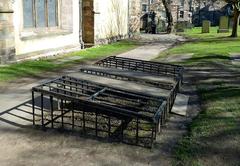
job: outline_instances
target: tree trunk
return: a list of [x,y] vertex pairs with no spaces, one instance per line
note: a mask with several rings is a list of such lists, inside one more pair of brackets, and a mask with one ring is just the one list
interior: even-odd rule
[[236,7],[237,6],[234,6],[234,10],[233,23],[232,33],[230,37],[237,37],[237,35],[238,37],[237,32],[239,21],[239,15],[240,13]]
[[162,0],[162,2],[164,6],[166,13],[167,20],[168,24],[167,29],[167,33],[171,33],[173,29],[173,19],[171,11],[170,4],[169,5],[168,0]]

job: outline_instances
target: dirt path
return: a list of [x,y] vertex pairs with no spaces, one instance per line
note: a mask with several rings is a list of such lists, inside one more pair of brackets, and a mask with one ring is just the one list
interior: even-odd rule
[[[173,148],[178,140],[186,131],[186,126],[191,120],[192,116],[199,112],[198,99],[194,89],[188,79],[185,80],[182,93],[190,96],[188,108],[187,116],[172,115],[167,124],[163,129],[163,132],[159,135],[153,149],[147,149],[139,147],[116,143],[110,143],[106,142],[80,136],[76,133],[63,133],[53,130],[44,131],[32,129],[31,124],[31,103],[29,99],[30,95],[30,88],[35,85],[50,78],[47,75],[47,79],[42,80],[25,78],[6,86],[1,89],[0,99],[0,158],[1,166],[38,165],[85,165],[83,166],[92,165],[162,165],[164,166],[172,164],[174,157],[172,152]],[[158,39],[153,39],[148,36],[142,41],[150,43]],[[77,67],[59,73],[59,75],[76,70]],[[12,109],[12,107],[17,105],[20,104],[20,105]],[[156,55],[155,51],[152,52]],[[163,42],[167,41],[161,40]]]

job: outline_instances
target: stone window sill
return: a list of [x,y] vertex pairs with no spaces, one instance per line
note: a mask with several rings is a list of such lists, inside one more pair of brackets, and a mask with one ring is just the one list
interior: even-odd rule
[[29,40],[44,38],[58,36],[68,35],[73,33],[72,31],[59,29],[52,30],[42,29],[38,29],[36,30],[36,29],[34,30],[22,31],[20,35],[20,39],[24,41]]

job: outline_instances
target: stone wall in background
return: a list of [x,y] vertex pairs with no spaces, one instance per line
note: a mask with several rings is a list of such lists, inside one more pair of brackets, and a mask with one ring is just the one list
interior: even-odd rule
[[[93,9],[94,17],[93,26],[88,28],[94,30],[94,38],[95,44],[105,44],[113,42],[117,40],[123,39],[127,37],[128,35],[128,10],[129,5],[127,0],[104,0],[104,4],[102,0],[94,0],[94,11]],[[91,23],[91,19],[89,22]]]
[[12,1],[10,0],[1,0],[0,3],[0,64],[3,64],[14,59],[15,55],[15,44],[14,33],[13,18]]

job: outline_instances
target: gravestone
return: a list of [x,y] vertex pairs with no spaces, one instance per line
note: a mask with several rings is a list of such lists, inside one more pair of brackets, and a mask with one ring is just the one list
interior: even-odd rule
[[208,20],[203,20],[202,25],[202,33],[209,33],[210,31],[211,22]]
[[185,26],[184,22],[177,22],[176,27],[176,32],[184,32]]
[[229,32],[229,20],[228,16],[221,16],[220,19],[218,33],[224,33]]
[[166,30],[166,24],[164,20],[158,20],[157,28],[157,32],[165,32]]

